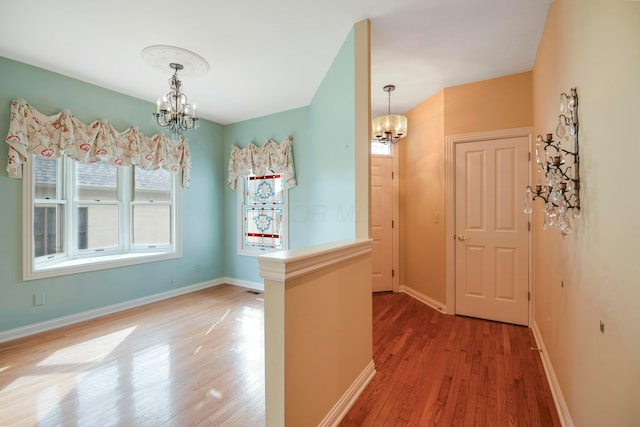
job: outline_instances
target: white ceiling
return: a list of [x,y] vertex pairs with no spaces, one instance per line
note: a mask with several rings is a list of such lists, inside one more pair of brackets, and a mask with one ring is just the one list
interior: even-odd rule
[[387,112],[387,95],[381,89],[386,84],[396,84],[391,100],[392,113],[403,113],[445,87],[531,70],[542,31],[550,0],[238,0],[224,2],[213,0],[170,1],[164,0],[113,0],[101,3],[84,0],[28,1],[0,0],[0,15],[4,18],[0,31],[0,55],[60,73],[152,102],[168,90],[169,73],[164,74],[149,66],[140,57],[141,50],[150,45],[173,45],[193,51],[205,58],[212,67],[208,74],[199,78],[182,77],[184,89],[203,117],[222,124],[231,123],[308,105],[354,23],[368,18],[371,22],[372,40],[372,116]]

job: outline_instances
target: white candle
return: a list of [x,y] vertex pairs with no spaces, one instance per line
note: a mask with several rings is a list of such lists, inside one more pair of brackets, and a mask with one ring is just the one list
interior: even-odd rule
[[161,102],[159,98],[156,103],[156,114],[159,114],[160,112],[160,104]]

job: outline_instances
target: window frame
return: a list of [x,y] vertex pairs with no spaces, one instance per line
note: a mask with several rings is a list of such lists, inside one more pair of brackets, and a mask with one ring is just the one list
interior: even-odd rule
[[[72,235],[77,232],[77,214],[78,203],[75,193],[75,161],[65,156],[57,160],[59,164],[57,176],[57,188],[59,200],[35,199],[34,155],[30,155],[28,160],[24,165],[22,190],[23,228],[23,281],[108,269],[182,257],[182,191],[177,174],[172,173],[171,186],[172,191],[171,210],[172,225],[170,245],[153,245],[145,250],[144,245],[133,245],[133,232],[130,219],[133,209],[134,166],[118,167],[118,197],[119,215],[118,234],[121,241],[118,249],[110,250],[91,250],[74,248],[77,239]],[[62,252],[46,259],[36,259],[34,251],[34,225],[35,205],[42,202],[49,204],[61,204],[65,210]]]
[[[67,189],[62,178],[65,172],[65,163],[60,159],[52,159],[57,162],[56,169],[55,198],[35,199],[36,188],[36,182],[33,170],[36,160],[36,156],[32,155],[30,159],[29,168],[25,167],[24,173],[28,173],[28,178],[32,180],[30,197],[32,202],[30,211],[24,210],[24,212],[31,212],[30,225],[31,223],[31,232],[30,239],[28,243],[32,245],[31,253],[35,262],[35,211],[37,208],[46,209],[53,207],[63,207],[65,215],[69,214],[70,206],[66,197]],[[67,257],[68,247],[66,224],[63,220],[63,231],[60,235],[62,240],[62,244],[59,251],[39,257],[41,263],[54,263]],[[25,200],[24,193],[24,178],[23,181],[23,201]],[[28,224],[23,223],[23,227]]]
[[[69,209],[66,203],[61,203],[58,199],[50,201],[52,203],[35,202],[33,212],[33,228],[35,231],[35,213],[36,209],[44,209],[43,224],[43,228],[48,229],[49,209],[55,209],[61,207],[66,211]],[[62,244],[60,250],[53,253],[48,253],[38,258],[45,259],[51,261],[60,259],[66,256],[66,237],[64,232],[56,233],[56,236],[62,235]],[[35,232],[34,234],[32,243],[34,247],[34,253],[36,248],[35,237]],[[43,246],[48,246],[48,237],[44,238]],[[60,224],[56,224],[56,228],[58,228]],[[62,227],[63,231],[64,227]]]
[[[124,167],[110,166],[116,168],[116,200],[90,200],[80,199],[78,193],[78,162],[63,158],[61,162],[66,163],[63,174],[63,183],[68,184],[68,197],[67,199],[70,204],[68,223],[70,228],[68,236],[68,257],[79,258],[85,258],[98,253],[104,256],[126,252],[128,248],[126,240],[126,220],[124,211],[124,207],[128,193],[125,189],[130,167]],[[87,209],[92,206],[117,206],[117,219],[118,243],[114,246],[107,246],[94,249],[90,248],[80,249],[77,244],[70,243],[77,243],[77,237],[73,237],[77,234],[78,216],[78,209],[85,206]],[[64,180],[65,176],[68,180]]]
[[[372,156],[389,157],[393,157],[393,146],[394,144],[390,142],[384,143],[379,142],[378,140],[372,139],[370,142],[370,153]],[[375,152],[374,146],[389,146],[388,153],[379,152]]]
[[247,248],[244,244],[244,213],[245,205],[244,201],[247,188],[247,178],[253,175],[252,173],[239,177],[240,183],[238,191],[236,191],[237,195],[237,251],[238,255],[256,257],[264,254],[288,250],[289,246],[289,230],[288,226],[289,212],[289,190],[286,186],[284,173],[267,170],[263,176],[274,175],[282,175],[283,185],[283,191],[284,203],[281,205],[283,214],[282,244],[282,248]]
[[[130,193],[128,206],[129,212],[127,220],[127,224],[130,234],[128,242],[129,246],[129,253],[135,253],[146,252],[150,250],[160,250],[172,245],[158,243],[150,244],[136,244],[134,226],[135,228],[134,213],[136,206],[170,206],[170,223],[176,214],[175,200],[169,199],[168,201],[162,200],[148,200],[136,199],[136,187],[135,170],[132,168],[129,189]],[[176,173],[168,172],[171,176],[172,194],[182,188],[178,183],[178,176]],[[169,240],[173,242],[177,239],[175,230],[173,230]],[[177,228],[174,225],[173,229]]]

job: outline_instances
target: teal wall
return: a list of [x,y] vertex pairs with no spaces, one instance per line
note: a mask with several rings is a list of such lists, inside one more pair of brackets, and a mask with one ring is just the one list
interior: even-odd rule
[[[224,211],[220,208],[224,203],[223,181],[226,175],[223,154],[223,126],[202,120],[199,131],[189,133],[193,165],[191,187],[183,191],[183,258],[150,263],[133,266],[24,282],[22,280],[22,180],[8,178],[5,170],[8,146],[4,141],[8,131],[11,99],[22,98],[44,114],[54,114],[67,107],[84,123],[97,119],[106,119],[119,131],[135,124],[144,132],[150,135],[157,133],[159,128],[151,123],[150,114],[156,108],[154,104],[95,86],[58,74],[0,57],[0,139],[0,161],[2,168],[0,175],[0,219],[3,229],[0,241],[0,331],[7,330],[166,291],[172,289],[207,281],[224,276],[224,251],[222,247],[224,224]],[[46,305],[33,306],[33,293],[46,293]]]
[[[310,177],[309,172],[311,160],[309,156],[308,108],[304,107],[233,124],[226,125],[224,131],[225,159],[227,163],[233,145],[243,148],[251,143],[261,147],[269,138],[278,143],[290,135],[293,139],[293,154],[296,173],[297,186],[289,190],[289,231],[290,237],[289,244],[290,248],[305,246],[307,241],[307,230],[305,224],[308,200],[308,193],[304,188],[309,186]],[[227,277],[253,282],[262,283],[262,279],[258,276],[258,262],[255,256],[238,255],[238,224],[237,193],[226,186],[225,195],[225,247],[227,248],[225,269]]]
[[[354,30],[347,37],[309,106],[225,126],[224,136],[225,146],[225,157],[228,161],[232,145],[243,147],[252,142],[260,147],[269,139],[280,142],[287,136],[293,136],[294,158],[297,186],[289,191],[289,245],[291,249],[355,237],[355,166],[354,144],[355,134],[355,101]],[[260,283],[257,258],[237,254],[237,236],[238,216],[236,192],[226,188],[226,245],[230,250],[226,255],[226,273],[228,277]]]
[[310,210],[315,213],[309,217],[306,225],[309,230],[308,245],[355,238],[355,58],[355,38],[353,28],[345,41],[309,106],[309,127],[311,139],[310,144],[312,162],[310,175],[323,178],[313,180],[307,189],[313,196],[310,200]]

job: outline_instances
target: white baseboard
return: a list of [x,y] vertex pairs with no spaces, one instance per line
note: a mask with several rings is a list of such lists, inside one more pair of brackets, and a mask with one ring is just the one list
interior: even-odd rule
[[351,408],[365,388],[376,374],[374,362],[372,360],[351,385],[326,416],[319,424],[318,427],[333,427],[338,426],[347,413]]
[[92,319],[114,313],[148,304],[181,295],[226,283],[233,284],[225,279],[217,279],[213,280],[179,288],[127,301],[120,303],[50,320],[0,332],[0,343],[47,331],[61,327]]
[[237,279],[229,277],[224,277],[220,279],[221,283],[226,283],[231,285],[243,287],[263,292],[264,290],[264,283],[255,282]]
[[423,303],[445,314],[447,313],[446,305],[411,288],[405,285],[400,285],[399,291],[405,293],[410,296]]
[[535,340],[539,349],[541,349],[541,358],[545,372],[551,391],[555,405],[557,409],[561,424],[564,427],[572,427],[574,426],[567,406],[565,401],[557,378],[554,371],[543,340],[536,322],[534,321],[532,328]]

